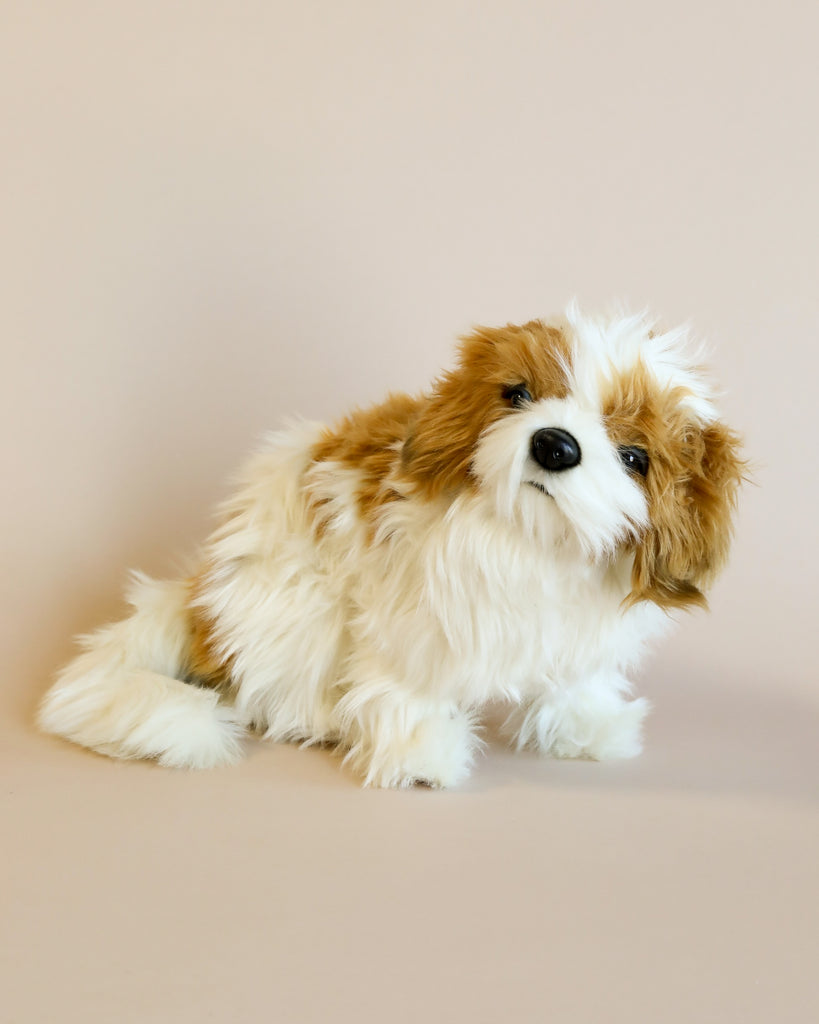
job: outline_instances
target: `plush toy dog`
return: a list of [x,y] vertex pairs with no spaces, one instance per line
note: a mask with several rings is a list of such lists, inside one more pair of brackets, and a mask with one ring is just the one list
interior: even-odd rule
[[366,784],[453,786],[466,777],[476,751],[478,715],[488,700],[508,700],[514,743],[560,757],[627,758],[639,753],[646,701],[629,699],[628,675],[674,609],[704,603],[703,591],[726,560],[737,488],[743,472],[737,437],[718,420],[710,386],[688,354],[685,331],[654,332],[645,317],[590,318],[570,307],[565,319],[475,330],[461,345],[457,364],[419,397],[398,394],[331,427],[310,424],[273,435],[249,463],[193,578],[167,583],[136,576],[130,594],[132,616],[92,635],[43,700],[40,727],[112,756],[154,758],[164,765],[205,768],[236,761],[248,729],[275,739],[337,744]]

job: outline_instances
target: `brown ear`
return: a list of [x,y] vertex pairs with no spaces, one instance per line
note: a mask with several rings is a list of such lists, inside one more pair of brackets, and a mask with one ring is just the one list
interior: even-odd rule
[[703,589],[715,577],[726,561],[731,539],[738,486],[742,482],[745,465],[739,454],[740,442],[736,434],[715,422],[705,428],[685,431],[682,446],[657,473],[650,472],[648,481],[651,524],[635,552],[629,605],[645,599],[666,608],[707,605]]

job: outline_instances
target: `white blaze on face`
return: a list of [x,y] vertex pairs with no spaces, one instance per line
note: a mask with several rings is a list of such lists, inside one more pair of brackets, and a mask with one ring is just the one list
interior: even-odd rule
[[[646,501],[641,487],[625,469],[607,434],[598,411],[586,408],[571,395],[564,399],[549,399],[534,403],[529,408],[504,417],[490,428],[481,439],[475,461],[475,470],[493,494],[497,513],[504,518],[512,518],[516,509],[524,509],[527,520],[538,517],[556,519],[555,527],[569,525],[588,556],[598,558],[609,554],[648,519]],[[571,434],[578,442],[581,453],[580,465],[558,472],[546,471],[532,456],[532,437],[538,430],[556,428]]]
[[715,421],[717,417],[712,386],[701,369],[704,354],[702,345],[694,345],[685,326],[663,331],[644,314],[609,319],[584,316],[573,304],[567,311],[564,329],[572,342],[573,359],[571,372],[573,393],[599,408],[601,404],[601,393],[615,377],[643,368],[660,390],[677,390],[680,394],[680,404],[690,410],[694,418],[702,425]]

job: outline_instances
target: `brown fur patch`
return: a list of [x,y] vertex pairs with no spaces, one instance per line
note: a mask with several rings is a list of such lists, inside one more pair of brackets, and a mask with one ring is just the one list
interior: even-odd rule
[[745,464],[739,455],[740,439],[720,422],[703,427],[681,402],[687,393],[682,389],[660,389],[646,370],[641,368],[618,377],[612,384],[603,406],[607,431],[616,445],[637,445],[647,450],[650,465],[644,483],[649,507],[650,525],[636,547],[629,604],[647,599],[667,608],[706,604],[701,588],[711,581],[727,559],[738,486],[742,482]]
[[[356,495],[361,515],[372,524],[382,506],[401,499],[408,490],[428,500],[472,484],[471,464],[477,440],[488,425],[512,409],[503,392],[511,386],[525,385],[534,399],[566,396],[568,389],[567,373],[570,365],[570,347],[561,331],[534,320],[522,326],[478,328],[461,342],[458,365],[435,382],[430,394],[419,397],[394,393],[383,404],[353,413],[332,429],[328,429],[312,451],[314,462],[334,461],[356,469],[362,476]],[[312,503],[319,533],[326,527],[321,508],[328,500],[318,495]]]
[[227,690],[231,681],[231,668],[230,659],[225,659],[220,656],[214,632],[214,624],[212,620],[201,607],[194,603],[205,584],[206,574],[204,571],[190,581],[190,598],[189,607],[190,635],[187,674],[194,681],[202,685]]
[[500,328],[478,328],[461,342],[458,365],[440,378],[424,401],[403,449],[403,468],[409,479],[428,498],[472,485],[471,463],[478,438],[488,426],[510,411],[510,404],[503,392],[510,387],[524,384],[534,401],[549,397],[565,397],[568,392],[568,374],[571,363],[571,346],[560,330],[536,320],[521,326],[510,325]]
[[[313,462],[333,461],[357,470],[361,476],[356,496],[360,512],[369,521],[383,504],[402,498],[393,486],[396,472],[400,469],[400,451],[411,423],[417,415],[422,400],[402,393],[390,394],[383,403],[365,410],[358,410],[350,414],[332,429],[328,428],[312,451]],[[323,525],[322,508],[327,502],[326,498],[316,497],[312,504],[319,530]]]

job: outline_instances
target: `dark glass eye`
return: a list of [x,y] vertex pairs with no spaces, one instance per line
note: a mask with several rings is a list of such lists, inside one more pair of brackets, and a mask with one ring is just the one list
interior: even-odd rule
[[514,407],[519,408],[525,404],[531,402],[532,398],[530,393],[524,385],[518,385],[507,388],[503,393],[503,397],[509,401]]
[[649,458],[647,453],[644,449],[634,446],[623,446],[619,448],[620,458],[627,469],[644,477],[647,475],[649,464]]

